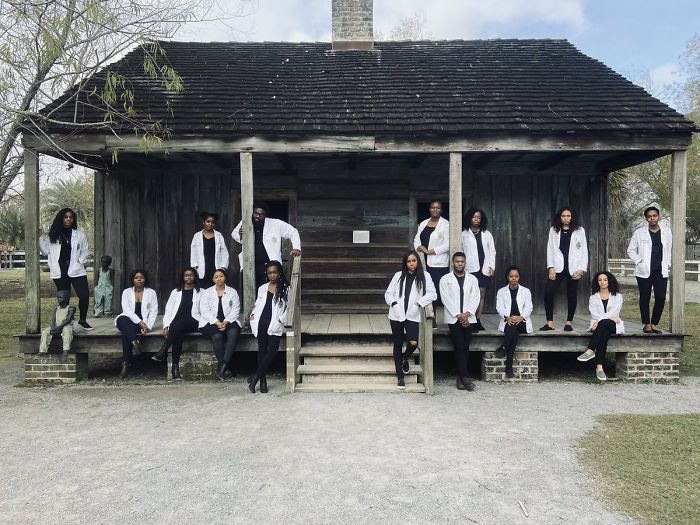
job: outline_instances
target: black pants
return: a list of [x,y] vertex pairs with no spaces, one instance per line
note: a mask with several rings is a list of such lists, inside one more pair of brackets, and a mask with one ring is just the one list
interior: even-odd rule
[[601,319],[598,324],[588,344],[588,349],[595,350],[595,356],[596,364],[604,365],[608,341],[610,336],[616,334],[616,323],[610,319]]
[[229,365],[231,361],[236,348],[240,332],[239,324],[235,322],[227,325],[224,332],[220,331],[216,325],[208,324],[201,329],[202,334],[206,337],[210,339],[219,367],[224,364]]
[[57,279],[53,279],[56,286],[57,291],[67,290],[70,294],[71,284],[79,300],[78,308],[79,310],[79,320],[86,322],[89,302],[89,288],[87,276],[72,277],[62,274],[61,278]]
[[255,265],[255,278],[256,282],[255,284],[256,288],[255,289],[257,294],[257,289],[264,284],[268,282],[265,265],[267,261],[259,264],[257,262]]
[[[417,348],[419,333],[419,323],[408,320],[402,322],[400,321],[390,320],[390,324],[392,333],[393,349],[393,354],[397,378],[404,379],[404,373],[402,368],[403,360],[409,358]],[[407,340],[406,351],[402,353],[404,338],[404,334]],[[409,341],[415,341],[416,345],[412,345]]]
[[527,333],[526,322],[524,321],[515,325],[506,324],[504,328],[504,339],[503,346],[505,347],[507,359],[512,360],[520,334],[524,334]]
[[133,322],[128,316],[121,316],[117,318],[116,325],[117,329],[121,332],[123,359],[123,363],[130,363],[132,356],[132,342],[140,335],[141,330],[138,324]]
[[179,362],[182,350],[182,346],[185,334],[190,333],[198,332],[198,321],[193,318],[189,315],[182,315],[184,316],[177,317],[171,322],[168,328],[168,334],[164,343],[168,348],[172,346],[172,360],[173,364],[179,364]]
[[556,274],[556,279],[552,280],[548,279],[545,286],[544,297],[545,312],[547,321],[553,321],[554,297],[562,281],[566,280],[567,304],[567,321],[572,321],[576,310],[577,302],[577,296],[578,280],[573,279],[566,267],[563,272]]
[[449,267],[431,267],[426,264],[426,269],[431,277],[436,290],[437,296],[437,300],[433,302],[433,306],[439,305],[443,304],[441,300],[439,285],[440,279],[445,275],[449,273]]
[[[656,271],[651,273],[648,278],[643,278],[637,277],[638,286],[640,295],[639,300],[639,305],[642,323],[646,325],[649,324],[657,325],[660,321],[665,304],[668,279],[663,277],[660,271]],[[651,297],[652,287],[654,294],[654,304],[653,313],[650,320],[649,306]]]
[[448,325],[450,334],[454,348],[457,371],[460,378],[468,378],[468,360],[469,348],[472,331],[472,324],[465,328],[458,322],[455,323]]
[[255,375],[256,378],[261,379],[265,378],[276,357],[282,337],[275,335],[268,335],[267,331],[269,327],[269,321],[261,320],[258,326],[258,351],[257,358],[258,366]]

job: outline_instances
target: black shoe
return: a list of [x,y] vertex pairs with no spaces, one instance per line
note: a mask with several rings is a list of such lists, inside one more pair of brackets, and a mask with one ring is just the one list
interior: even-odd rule
[[456,388],[459,390],[466,390],[466,387],[465,387],[461,377],[459,376],[457,376],[456,381]]
[[91,331],[95,329],[89,324],[88,324],[86,320],[80,320],[78,323],[81,327],[87,331]]
[[474,384],[469,378],[463,377],[462,382],[466,390],[470,392],[474,390],[475,389],[475,385]]
[[643,328],[643,332],[647,334],[649,334],[653,333],[653,330],[650,328],[645,328],[647,327]]
[[173,364],[171,369],[172,379],[175,380],[181,380],[182,378],[180,373],[179,364]]
[[510,379],[514,378],[514,374],[513,370],[512,365],[510,366],[506,366],[506,371],[505,373],[507,378]]
[[402,379],[399,379],[397,385],[399,390],[405,390],[405,381],[402,377]]
[[256,393],[256,383],[258,382],[258,378],[253,375],[250,375],[248,379],[248,387],[250,392],[252,393]]
[[152,360],[156,361],[157,362],[162,362],[166,360],[167,358],[168,351],[168,347],[166,343],[163,343],[163,344],[157,353],[152,356]]
[[565,332],[569,332],[573,331],[573,326],[569,324],[565,324],[564,329]]
[[267,384],[266,377],[262,377],[260,381],[260,392],[263,393],[268,393],[268,388]]
[[501,346],[498,347],[494,353],[494,357],[500,359],[502,359],[506,357],[506,351],[505,347],[501,345]]
[[547,324],[546,324],[540,328],[539,331],[550,331],[555,329]]
[[662,334],[662,331],[658,329],[653,329],[652,328],[651,333],[656,334]]
[[402,369],[404,373],[408,373],[410,369],[410,365],[408,359],[404,359],[402,365]]
[[227,368],[227,366],[225,363],[220,365],[221,366],[217,368],[216,373],[217,378],[221,380],[225,380]]
[[119,377],[121,378],[125,378],[128,377],[129,371],[129,365],[128,363],[124,363],[123,362],[122,367]]

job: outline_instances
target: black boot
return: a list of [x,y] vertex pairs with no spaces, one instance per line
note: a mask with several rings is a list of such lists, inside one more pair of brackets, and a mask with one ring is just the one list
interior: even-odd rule
[[167,343],[163,343],[163,344],[157,353],[152,356],[152,359],[157,362],[162,362],[166,360],[167,359],[168,347]]
[[260,379],[260,392],[263,393],[268,393],[268,388],[266,378],[265,376]]
[[256,392],[256,385],[259,379],[258,377],[253,374],[253,375],[249,376],[248,379],[249,390],[252,394]]
[[119,376],[120,378],[124,378],[128,377],[129,370],[129,363],[125,362],[122,363],[122,368]]
[[174,362],[172,365],[171,372],[173,381],[174,380],[181,380],[182,378],[180,373],[179,364]]
[[223,363],[222,364],[218,366],[216,371],[216,375],[219,380],[225,380],[227,368],[227,364]]
[[513,355],[509,355],[506,359],[505,369],[506,377],[506,378],[510,379],[514,378],[513,365]]

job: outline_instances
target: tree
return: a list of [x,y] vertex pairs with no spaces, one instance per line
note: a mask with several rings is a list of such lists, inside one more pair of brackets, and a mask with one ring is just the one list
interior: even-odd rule
[[[0,202],[22,169],[23,160],[18,140],[23,120],[38,126],[51,119],[51,115],[40,115],[38,110],[71,88],[75,88],[71,96],[64,100],[64,104],[71,105],[79,94],[83,81],[137,45],[144,53],[144,70],[151,78],[160,80],[164,89],[175,92],[184,89],[181,78],[168,63],[166,55],[154,40],[171,38],[185,24],[210,18],[229,18],[236,15],[213,13],[218,0],[1,0],[0,5]],[[76,129],[111,129],[110,122],[117,117],[129,123],[131,130],[141,136],[144,150],[154,142],[168,137],[168,131],[157,122],[149,122],[135,113],[132,103],[133,96],[124,78],[115,73],[107,73],[102,91],[96,94],[108,109],[102,121],[86,123],[64,122],[60,124]],[[249,0],[237,0],[238,15]]]
[[[431,33],[425,30],[427,18],[424,12],[417,12],[412,15],[402,18],[397,25],[393,27],[390,31],[388,40],[394,41],[401,40],[427,40],[432,38]],[[384,40],[384,36],[380,31],[375,31],[375,39],[379,41]]]
[[94,224],[94,178],[91,170],[81,170],[82,172],[67,178],[60,179],[55,181],[41,192],[41,200],[42,204],[41,213],[42,220],[46,231],[58,212],[64,208],[71,208],[75,212],[80,228],[84,230],[90,239]]
[[7,202],[0,205],[0,244],[17,247],[22,245],[25,237],[24,216],[23,206],[16,202]]

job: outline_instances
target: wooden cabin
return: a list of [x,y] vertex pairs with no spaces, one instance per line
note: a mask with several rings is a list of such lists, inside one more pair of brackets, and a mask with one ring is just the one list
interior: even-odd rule
[[[494,312],[494,291],[504,283],[500,272],[511,263],[522,267],[522,282],[532,290],[537,313],[541,313],[546,267],[546,238],[553,212],[564,204],[577,209],[588,236],[591,273],[607,266],[607,181],[610,172],[667,155],[673,155],[673,234],[677,240],[685,237],[685,157],[694,124],[600,62],[581,53],[566,40],[479,40],[372,42],[371,1],[336,0],[333,43],[236,42],[224,43],[160,42],[167,59],[184,81],[184,93],[169,93],[143,73],[143,51],[138,48],[108,68],[129,78],[139,116],[169,128],[171,137],[145,155],[126,122],[114,122],[115,133],[80,131],[53,123],[24,132],[28,246],[36,242],[38,209],[37,155],[70,156],[96,170],[95,199],[96,232],[95,255],[111,254],[117,274],[117,298],[131,269],[144,266],[151,274],[162,305],[189,258],[189,245],[203,209],[220,213],[219,228],[230,242],[232,268],[237,272],[238,247],[229,237],[238,220],[250,221],[253,199],[270,202],[273,215],[298,227],[302,241],[301,313],[312,327],[315,315],[347,315],[347,336],[373,332],[369,316],[385,317],[384,290],[433,199],[442,199],[451,225],[451,250],[461,250],[462,212],[472,205],[485,209],[497,249],[497,276],[487,302],[487,312]],[[94,122],[103,120],[105,107],[90,92],[101,89],[107,71],[102,71],[43,110],[55,122]],[[672,283],[672,329],[675,352],[683,346],[683,265],[674,265]],[[38,265],[28,257],[28,334],[38,333]],[[587,318],[588,285],[579,286],[579,319]],[[674,259],[683,259],[683,242],[674,244]],[[369,233],[369,243],[352,242],[359,232]],[[252,290],[243,290],[245,308],[252,306]],[[289,371],[297,380],[298,354]]]

